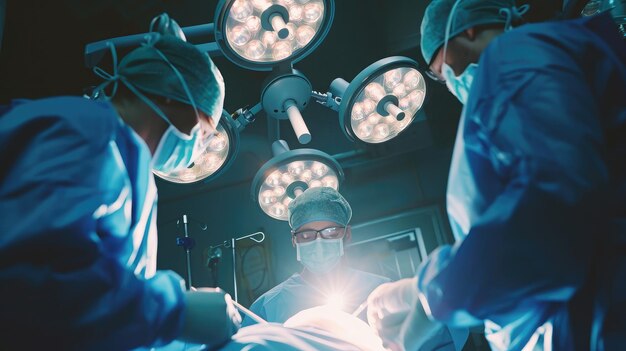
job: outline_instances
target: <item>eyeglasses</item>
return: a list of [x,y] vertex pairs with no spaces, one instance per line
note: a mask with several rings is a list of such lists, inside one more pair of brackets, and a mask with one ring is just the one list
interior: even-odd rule
[[305,230],[297,232],[292,231],[292,235],[297,243],[302,243],[309,242],[313,241],[317,239],[318,235],[323,239],[340,239],[344,237],[345,233],[345,227],[330,227],[318,231],[316,230]]
[[429,69],[428,69],[423,72],[427,75],[427,76],[436,82],[441,84],[445,84],[445,80],[440,78],[438,75],[431,70]]

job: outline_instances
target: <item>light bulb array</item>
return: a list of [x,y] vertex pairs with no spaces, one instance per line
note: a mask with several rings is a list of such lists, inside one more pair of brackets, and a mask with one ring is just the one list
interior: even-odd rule
[[[326,9],[323,1],[319,0],[234,0],[229,10],[226,22],[226,39],[234,51],[245,59],[256,62],[272,62],[284,60],[292,56],[299,50],[308,45],[319,31],[323,21]],[[265,15],[269,20],[270,26],[264,26],[262,21]],[[285,14],[289,18],[283,18]]]
[[[426,90],[424,79],[420,72],[414,68],[406,67],[398,67],[383,73],[375,77],[358,93],[350,112],[350,120],[351,126],[358,138],[369,143],[380,143],[392,139],[409,126],[416,114],[423,104]],[[391,99],[398,102],[396,103],[385,101]],[[385,115],[381,114],[381,107]],[[397,114],[403,118],[396,118]]]
[[339,182],[338,177],[334,170],[321,162],[307,160],[305,161],[294,161],[280,166],[266,177],[259,190],[258,201],[264,212],[276,219],[283,220],[287,220],[287,208],[290,202],[302,192],[308,188],[319,187],[331,187],[338,190]]

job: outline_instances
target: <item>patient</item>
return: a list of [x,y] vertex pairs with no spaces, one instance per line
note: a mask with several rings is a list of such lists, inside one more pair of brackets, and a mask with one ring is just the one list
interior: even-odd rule
[[[241,328],[226,345],[212,350],[227,351],[338,351],[386,351],[382,340],[377,336],[374,328],[358,318],[329,305],[325,305],[304,310],[291,317],[283,324],[276,323],[256,324]],[[454,350],[453,340],[448,335],[446,343],[441,343],[442,338],[433,338],[433,335],[447,329],[441,327],[439,323],[431,322],[424,314],[423,318],[417,318],[418,323],[411,326],[419,330],[420,340],[415,340],[415,345],[419,344],[419,350]],[[181,342],[177,342],[157,350],[162,351],[196,351],[207,350],[204,346],[185,344]],[[392,350],[403,350],[404,346],[396,345],[387,345]]]
[[381,339],[375,333],[369,325],[360,319],[340,310],[327,306],[320,306],[301,311],[286,321],[283,325],[274,323],[252,325],[241,329],[232,337],[232,341],[219,350],[224,351],[289,351],[293,350],[330,351],[336,350],[341,351],[384,351]]

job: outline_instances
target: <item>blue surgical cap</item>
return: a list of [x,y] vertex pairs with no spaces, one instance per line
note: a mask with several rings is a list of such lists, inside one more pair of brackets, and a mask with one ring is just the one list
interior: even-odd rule
[[[514,0],[459,0],[451,24],[449,38],[453,38],[465,30],[476,26],[494,24],[506,24],[508,19],[507,14],[500,11],[502,9],[512,9],[516,6]],[[431,63],[433,58],[437,52],[444,44],[446,27],[450,13],[456,1],[454,0],[433,0],[426,9],[421,25],[421,48],[422,54],[427,64]]]
[[320,221],[328,221],[344,225],[348,224],[352,215],[351,207],[344,197],[335,189],[328,187],[317,187],[315,188],[309,188],[289,204],[288,208],[289,222],[292,229],[296,229],[308,223]]
[[[197,108],[212,118],[216,126],[222,114],[224,98],[224,81],[219,71],[207,54],[200,51],[193,45],[173,36],[167,35],[153,35],[150,44],[141,46],[125,56],[118,66],[117,73],[140,91],[172,99],[186,104],[193,105],[190,99],[190,95]],[[189,90],[188,94],[180,79],[173,71],[172,66],[179,71]],[[163,55],[169,62],[165,61]]]

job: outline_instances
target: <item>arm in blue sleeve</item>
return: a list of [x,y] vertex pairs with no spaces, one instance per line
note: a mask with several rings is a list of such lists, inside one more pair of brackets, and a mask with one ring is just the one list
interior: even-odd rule
[[[127,183],[108,139],[109,131],[102,125],[95,125],[93,134],[79,129],[53,115],[32,122],[14,130],[3,142],[17,157],[1,159],[5,171],[0,189],[0,211],[3,216],[0,226],[0,299],[0,337],[4,346],[14,345],[16,349],[53,348],[63,349],[118,350],[166,342],[176,337],[180,331],[184,306],[184,294],[178,275],[162,272],[149,279],[137,276],[126,266],[126,262],[104,244],[105,239],[130,235],[128,215],[132,199],[125,198]],[[118,216],[120,223],[113,232],[110,225],[100,226],[99,221],[109,215]],[[0,129],[14,123],[7,116]],[[108,137],[88,137],[101,133]]]
[[[511,69],[499,67],[487,59],[484,63],[501,84],[468,107],[453,158],[448,195],[448,207],[453,229],[467,236],[453,247],[447,246],[434,251],[418,272],[418,285],[423,303],[434,317],[453,326],[470,325],[496,314],[506,313],[525,303],[544,303],[567,301],[582,284],[588,271],[597,240],[607,222],[602,200],[608,189],[608,171],[604,157],[606,148],[596,99],[581,70],[568,55],[553,49],[546,52],[548,65],[526,69]],[[484,87],[476,86],[479,95]]]

